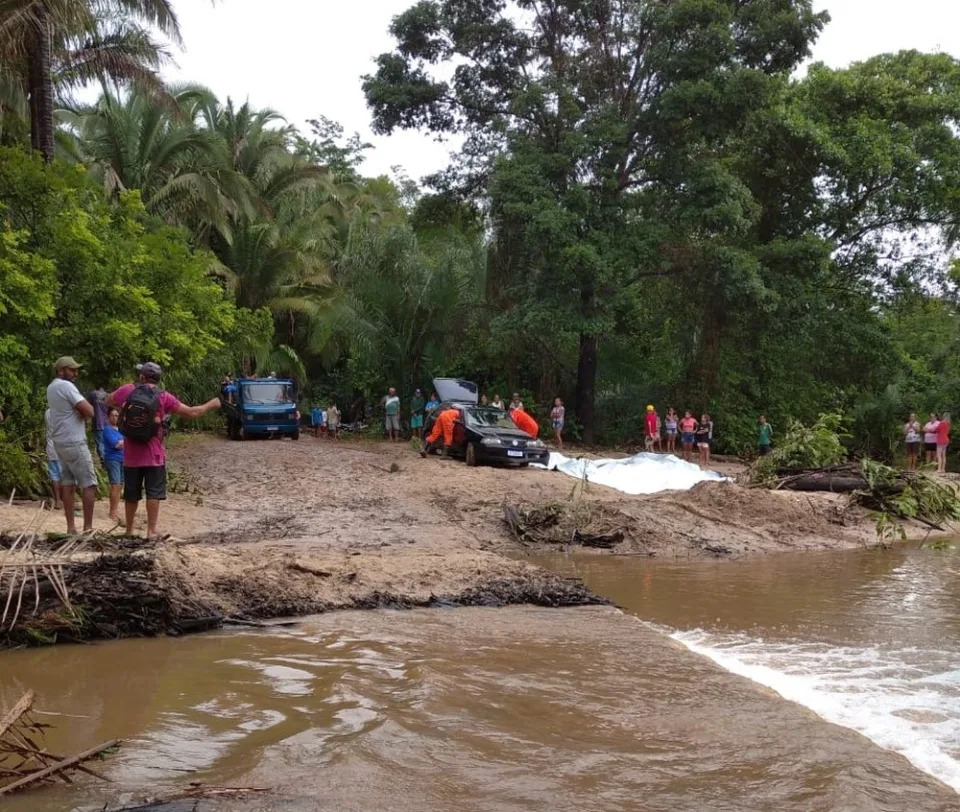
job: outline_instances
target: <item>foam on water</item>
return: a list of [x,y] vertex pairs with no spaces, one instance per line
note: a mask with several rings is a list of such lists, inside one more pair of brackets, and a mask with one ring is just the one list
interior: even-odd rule
[[786,699],[805,705],[826,720],[855,729],[880,746],[901,753],[916,766],[960,792],[960,673],[957,654],[948,651],[889,647],[834,647],[821,643],[768,641],[737,634],[717,634],[698,629],[684,632],[673,632],[669,635],[694,652],[706,656],[725,669],[770,688]]

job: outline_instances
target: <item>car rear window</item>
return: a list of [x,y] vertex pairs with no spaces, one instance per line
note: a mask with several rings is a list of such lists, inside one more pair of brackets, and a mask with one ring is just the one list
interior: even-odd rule
[[490,408],[474,408],[467,410],[467,421],[470,425],[487,428],[516,429],[516,425],[505,410]]

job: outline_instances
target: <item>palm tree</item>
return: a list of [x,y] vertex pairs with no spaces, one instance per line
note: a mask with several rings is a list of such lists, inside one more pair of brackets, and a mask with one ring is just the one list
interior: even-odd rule
[[146,208],[169,223],[186,226],[194,233],[197,242],[205,243],[211,230],[217,231],[226,241],[230,240],[233,220],[243,212],[253,210],[253,191],[243,176],[230,168],[223,139],[215,132],[194,125],[193,112],[197,106],[209,104],[213,96],[209,90],[195,85],[167,91],[162,95],[134,88],[122,95],[106,91],[93,106],[60,112],[61,121],[70,138],[64,140],[64,150],[75,160],[87,166],[112,196],[131,189],[139,190]]
[[131,82],[158,85],[156,71],[167,57],[166,51],[150,34],[150,28],[157,29],[178,46],[181,42],[179,25],[170,0],[0,0],[0,58],[4,83],[18,85],[28,110],[32,146],[51,161],[55,151],[54,105],[58,90],[64,94],[95,80],[117,84]]

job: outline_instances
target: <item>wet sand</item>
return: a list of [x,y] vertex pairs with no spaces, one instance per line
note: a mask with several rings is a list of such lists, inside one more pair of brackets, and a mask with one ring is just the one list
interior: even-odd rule
[[[612,552],[674,558],[725,556],[799,549],[842,549],[865,544],[865,526],[856,515],[841,516],[839,497],[750,490],[728,483],[704,483],[690,492],[634,497],[599,486],[579,487],[577,481],[555,472],[484,467],[469,468],[457,460],[421,459],[409,444],[364,441],[232,442],[219,436],[174,436],[170,450],[171,484],[178,489],[162,507],[160,529],[173,537],[160,545],[125,546],[83,572],[72,571],[81,600],[94,617],[86,636],[102,637],[196,629],[222,617],[261,618],[354,608],[533,603],[550,606],[574,605],[597,600],[582,586],[522,561],[529,551],[508,534],[502,521],[504,505],[576,505],[579,512],[602,514],[623,530],[623,540]],[[17,534],[39,517],[35,504],[0,505],[0,529]],[[140,583],[159,601],[158,616],[144,623],[117,605],[132,606]],[[45,514],[43,530],[61,529],[62,516]],[[97,529],[110,529],[103,502],[97,504]],[[42,630],[50,639],[63,637],[48,626]],[[115,584],[119,584],[119,594],[101,595]]]

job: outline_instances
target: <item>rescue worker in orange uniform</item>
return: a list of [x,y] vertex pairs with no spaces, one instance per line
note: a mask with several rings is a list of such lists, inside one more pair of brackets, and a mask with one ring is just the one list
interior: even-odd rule
[[453,444],[454,424],[461,414],[457,408],[448,408],[439,413],[427,438],[420,452],[422,457],[426,457],[430,450],[438,446],[442,437],[442,454]]
[[536,420],[521,408],[517,408],[510,412],[510,416],[517,427],[532,437],[536,438],[539,431],[539,426]]

